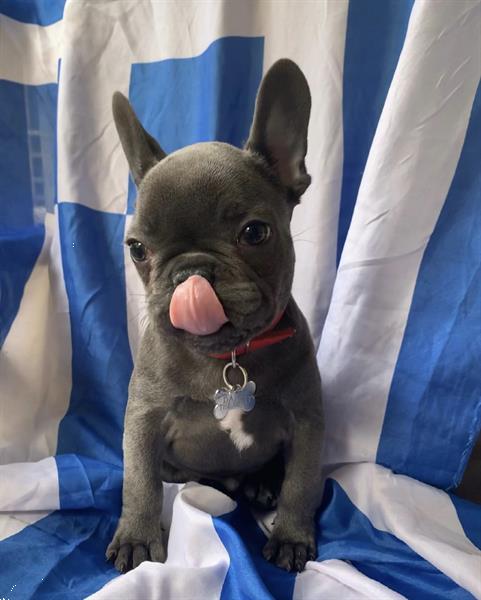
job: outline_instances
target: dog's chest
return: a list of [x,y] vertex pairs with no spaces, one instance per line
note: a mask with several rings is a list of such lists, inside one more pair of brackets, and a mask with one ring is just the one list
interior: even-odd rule
[[220,429],[228,433],[230,439],[239,452],[245,450],[253,445],[255,440],[254,435],[246,431],[245,425],[243,420],[244,412],[241,408],[235,408],[228,411],[224,418],[218,422]]
[[286,440],[288,433],[288,415],[269,404],[258,402],[253,410],[247,413],[239,409],[232,409],[220,420],[213,415],[213,404],[185,402],[185,409],[176,412],[175,424],[169,428],[166,440],[169,451],[169,461],[173,464],[206,476],[218,473],[237,473],[257,468],[277,453],[281,444]]

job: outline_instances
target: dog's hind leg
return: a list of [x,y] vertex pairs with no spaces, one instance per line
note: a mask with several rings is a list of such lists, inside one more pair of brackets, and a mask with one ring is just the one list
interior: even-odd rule
[[250,503],[256,508],[264,510],[272,510],[277,507],[277,503],[285,473],[284,460],[282,453],[280,453],[267,463],[258,471],[248,474],[245,478],[242,485],[242,491]]

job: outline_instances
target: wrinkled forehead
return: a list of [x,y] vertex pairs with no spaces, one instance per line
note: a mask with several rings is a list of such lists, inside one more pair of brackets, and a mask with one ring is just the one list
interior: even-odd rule
[[146,235],[153,235],[166,226],[184,229],[221,221],[240,221],[254,210],[259,218],[269,217],[275,208],[276,189],[249,155],[236,148],[223,144],[200,144],[186,148],[168,156],[150,171],[143,181],[138,194],[134,228],[143,230]]

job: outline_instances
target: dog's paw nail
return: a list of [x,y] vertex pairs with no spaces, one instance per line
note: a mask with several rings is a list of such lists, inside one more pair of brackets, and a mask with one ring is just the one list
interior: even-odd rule
[[127,571],[127,563],[123,559],[119,560],[117,557],[117,560],[115,562],[115,567],[119,572],[123,574],[124,573]]
[[289,559],[285,558],[281,559],[278,559],[275,564],[280,568],[286,571],[290,572],[293,570],[293,566]]
[[150,559],[154,562],[165,562],[166,558],[166,550],[162,542],[151,542],[149,548]]
[[271,561],[274,557],[276,553],[276,549],[278,548],[272,544],[268,544],[270,545],[266,545],[263,549],[263,555],[266,560]]
[[287,571],[292,571],[294,567],[294,549],[291,543],[285,543],[280,546],[277,558],[276,563],[279,567]]
[[301,572],[303,571],[305,567],[306,561],[305,559],[296,559],[295,562],[295,569],[297,572]]
[[112,562],[115,558],[117,553],[116,550],[112,549],[110,550],[108,550],[105,555],[105,561],[108,562]]
[[307,558],[307,552],[306,547],[302,544],[297,544],[295,550],[295,570],[299,572],[303,570],[305,566]]

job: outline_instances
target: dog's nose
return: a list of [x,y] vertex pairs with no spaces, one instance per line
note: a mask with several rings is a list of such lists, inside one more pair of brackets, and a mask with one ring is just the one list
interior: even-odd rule
[[175,287],[176,287],[183,282],[193,275],[198,275],[204,278],[213,286],[214,280],[214,276],[211,270],[206,267],[195,267],[193,268],[185,268],[178,271],[173,275],[172,280]]

